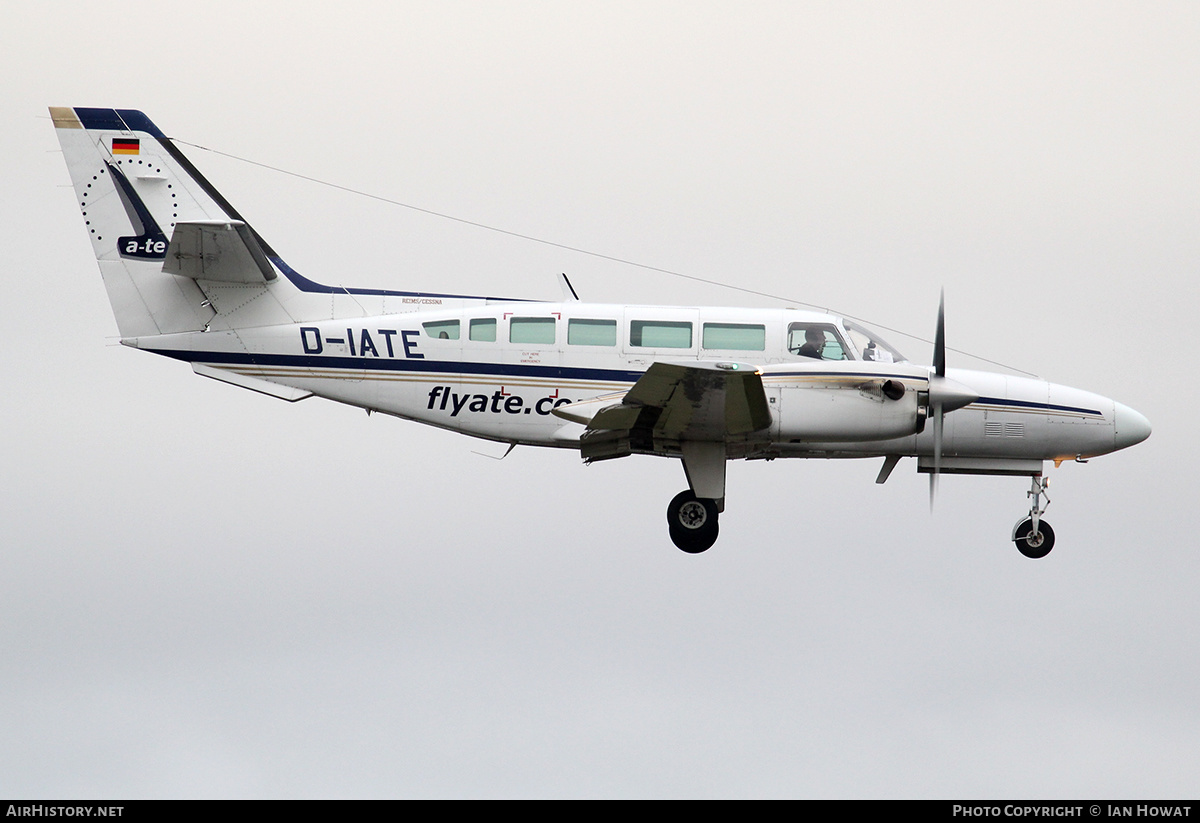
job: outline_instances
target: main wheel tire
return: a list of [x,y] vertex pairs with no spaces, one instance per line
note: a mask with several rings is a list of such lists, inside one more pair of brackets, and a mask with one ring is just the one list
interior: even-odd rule
[[1044,557],[1049,554],[1055,543],[1054,531],[1046,521],[1040,520],[1037,533],[1033,532],[1032,518],[1027,518],[1018,525],[1014,535],[1013,541],[1019,551],[1028,558],[1037,559]]
[[668,506],[667,517],[671,539],[676,546],[687,553],[700,553],[711,547],[715,542],[719,533],[718,510],[714,500],[698,498],[690,491],[685,491],[676,496]]
[[720,530],[716,526],[706,532],[688,532],[674,528],[670,529],[670,535],[673,543],[681,550],[690,554],[699,554],[710,548],[716,541]]

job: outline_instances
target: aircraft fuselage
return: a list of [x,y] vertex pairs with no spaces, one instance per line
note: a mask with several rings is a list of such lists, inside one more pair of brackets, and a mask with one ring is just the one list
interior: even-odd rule
[[[490,301],[476,307],[446,311],[414,311],[367,318],[126,339],[125,343],[231,374],[491,440],[550,447],[576,447],[584,426],[554,414],[564,405],[630,389],[653,361],[752,364],[760,373],[771,413],[771,426],[727,443],[729,458],[932,456],[932,434],[921,425],[931,369],[909,362],[863,361],[840,318],[811,311],[700,307],[696,308]],[[947,416],[943,453],[948,458],[981,458],[1037,461],[1100,455],[1136,443],[1149,427],[1137,412],[1100,395],[1027,377],[949,369],[948,376],[976,392],[980,398]],[[809,358],[788,350],[788,327],[797,324],[832,326],[846,344],[837,360]],[[905,389],[899,400],[887,401],[875,387],[888,380]],[[666,329],[666,336],[646,338],[646,323]],[[633,337],[640,322],[642,339]]]

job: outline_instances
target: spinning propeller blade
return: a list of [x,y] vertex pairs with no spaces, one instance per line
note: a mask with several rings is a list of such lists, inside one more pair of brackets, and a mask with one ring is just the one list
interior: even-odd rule
[[945,380],[946,361],[945,354],[944,303],[944,287],[940,295],[935,334],[933,357],[934,375],[931,379],[930,401],[933,414],[934,464],[929,480],[930,509],[932,512],[936,496],[940,472],[943,442],[945,403],[937,396],[941,393],[935,390],[935,382],[940,383]]
[[930,475],[930,506],[932,510],[940,473],[944,443],[944,418],[946,413],[966,406],[978,399],[980,395],[960,383],[946,377],[946,357],[944,315],[944,288],[939,303],[933,355],[933,372],[929,380],[929,409],[933,419],[933,469]]
[[940,295],[934,344],[933,359],[933,364],[936,376],[944,379],[946,370],[945,357],[944,299],[944,287]]

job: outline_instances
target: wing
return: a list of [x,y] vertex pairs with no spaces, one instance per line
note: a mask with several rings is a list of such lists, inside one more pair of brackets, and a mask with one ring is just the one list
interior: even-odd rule
[[628,392],[607,395],[555,408],[554,415],[588,426],[580,440],[582,456],[589,461],[619,457],[634,453],[680,455],[682,441],[724,442],[768,428],[772,421],[760,374],[755,366],[728,362],[695,362],[681,363],[655,362]]

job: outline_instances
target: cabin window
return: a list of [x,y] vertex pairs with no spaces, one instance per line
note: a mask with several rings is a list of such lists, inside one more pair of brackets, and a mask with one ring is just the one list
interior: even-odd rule
[[692,322],[633,320],[630,326],[630,345],[637,347],[660,348],[692,348]]
[[510,323],[510,342],[521,344],[555,344],[555,317],[512,317]]
[[424,322],[423,327],[427,335],[432,338],[458,340],[460,335],[460,324],[458,319],[453,320]]
[[802,323],[791,323],[788,328],[788,351],[803,358],[823,360],[845,360],[852,359],[835,326],[827,323]]
[[617,324],[616,320],[592,319],[569,319],[568,324],[568,345],[616,346],[617,342]]
[[702,347],[708,349],[755,351],[765,351],[765,325],[721,323],[704,323],[702,334]]
[[497,340],[497,320],[494,318],[481,318],[470,320],[469,329],[469,339],[473,341],[494,342]]

